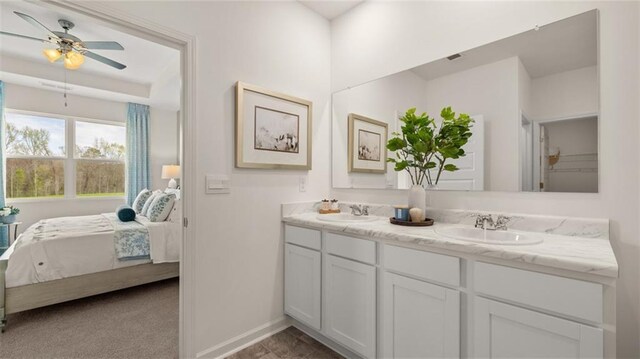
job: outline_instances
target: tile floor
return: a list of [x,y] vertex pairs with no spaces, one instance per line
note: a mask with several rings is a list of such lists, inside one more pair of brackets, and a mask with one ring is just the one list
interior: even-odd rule
[[230,356],[226,359],[289,359],[296,358],[315,359],[342,359],[343,357],[335,352],[292,326],[284,330]]

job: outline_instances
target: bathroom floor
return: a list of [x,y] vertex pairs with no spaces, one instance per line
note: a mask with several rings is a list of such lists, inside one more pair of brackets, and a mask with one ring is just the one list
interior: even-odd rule
[[284,330],[230,356],[226,359],[275,359],[284,358],[333,359],[339,359],[343,357],[329,348],[325,346],[296,328],[292,326]]

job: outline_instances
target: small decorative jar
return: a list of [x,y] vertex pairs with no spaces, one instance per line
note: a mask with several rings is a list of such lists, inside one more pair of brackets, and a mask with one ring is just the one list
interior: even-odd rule
[[331,201],[330,208],[331,210],[336,211],[339,209],[338,200],[336,199],[332,199]]
[[16,220],[16,215],[14,214],[12,215],[10,215],[0,216],[0,222],[4,224],[11,224],[15,222]]
[[395,219],[403,221],[409,221],[409,207],[405,205],[398,205],[394,206],[394,215]]
[[320,209],[324,211],[326,211],[330,210],[331,206],[329,200],[325,199],[323,199],[321,203]]

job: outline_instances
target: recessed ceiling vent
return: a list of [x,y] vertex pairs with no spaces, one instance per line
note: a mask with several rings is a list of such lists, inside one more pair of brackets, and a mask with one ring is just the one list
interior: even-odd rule
[[451,61],[452,61],[461,57],[462,57],[462,55],[458,53],[451,55],[446,58]]
[[71,91],[72,89],[70,87],[52,83],[49,83],[41,82],[41,85],[44,87],[54,88],[54,89]]

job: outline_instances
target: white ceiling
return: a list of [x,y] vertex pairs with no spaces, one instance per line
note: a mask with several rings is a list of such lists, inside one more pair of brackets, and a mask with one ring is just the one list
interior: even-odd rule
[[585,67],[597,65],[597,15],[595,10],[543,26],[537,30],[532,30],[467,51],[461,52],[462,57],[451,61],[446,58],[416,67],[411,71],[428,80],[440,77],[515,56],[519,57],[531,78],[536,78]]
[[[53,31],[63,31],[58,23],[58,19],[66,19],[74,22],[75,26],[69,33],[86,41],[117,41],[124,47],[125,51],[109,50],[93,50],[96,53],[127,65],[125,69],[119,70],[88,58],[79,70],[67,71],[68,86],[74,94],[93,97],[112,96],[167,109],[179,110],[180,82],[180,54],[177,50],[142,39],[95,24],[86,18],[70,12],[61,12],[38,6],[32,3],[18,2],[0,2],[0,30],[40,38],[46,38],[44,33],[12,12],[17,11],[30,15]],[[0,79],[29,86],[41,86],[41,82],[58,83],[62,88],[64,81],[64,70],[61,62],[50,64],[42,54],[42,50],[53,45],[0,34]]]
[[354,7],[363,2],[365,0],[299,0],[300,4],[301,3],[330,21],[349,11]]

